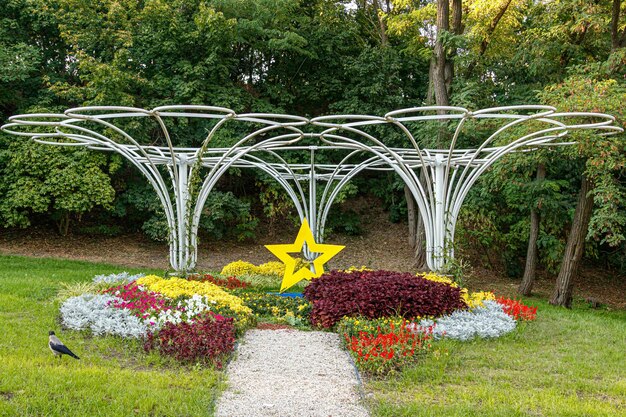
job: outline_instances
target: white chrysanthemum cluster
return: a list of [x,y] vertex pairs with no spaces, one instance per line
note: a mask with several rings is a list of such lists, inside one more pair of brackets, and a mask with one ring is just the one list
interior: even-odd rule
[[[427,319],[420,320],[419,326],[428,327],[434,324],[433,335],[436,338],[444,337],[463,341],[472,339],[476,337],[483,338],[497,338],[514,330],[516,326],[516,322],[512,317],[505,313],[501,304],[491,300],[486,300],[483,307],[479,307],[469,310],[458,310],[449,315],[438,318],[435,321]],[[410,324],[411,328],[417,328],[416,324]]]
[[97,284],[127,284],[132,282],[146,275],[142,273],[133,275],[131,275],[125,271],[117,274],[103,275],[97,275],[93,278],[93,282]]
[[211,310],[211,304],[215,304],[215,301],[211,301],[205,296],[195,294],[190,298],[180,301],[179,301],[175,309],[164,310],[159,313],[158,316],[153,316],[146,318],[144,322],[153,330],[162,328],[165,324],[169,322],[174,324],[178,324],[184,321],[187,322],[193,321],[194,318],[200,314]]
[[62,324],[66,327],[75,330],[80,330],[91,329],[95,335],[109,334],[129,338],[139,338],[144,336],[147,332],[147,328],[143,321],[137,317],[132,315],[129,310],[112,308],[109,305],[119,298],[104,294],[95,295],[93,294],[82,294],[84,295],[70,298],[63,303],[60,309]]

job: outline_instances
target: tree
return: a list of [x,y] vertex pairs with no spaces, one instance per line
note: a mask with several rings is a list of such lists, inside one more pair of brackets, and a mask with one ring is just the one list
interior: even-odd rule
[[33,214],[42,213],[49,213],[61,235],[68,235],[72,219],[79,220],[83,214],[98,206],[111,209],[115,194],[110,177],[120,166],[120,158],[85,150],[79,150],[43,145],[32,142],[13,142],[0,152],[2,183],[0,183],[0,192],[4,197],[0,202],[0,215],[5,225],[23,227],[30,226]]
[[[615,176],[623,172],[626,162],[621,143],[610,137],[591,137],[587,135],[580,138],[577,146],[573,147],[574,157],[583,158],[585,162],[585,170],[582,176],[578,200],[554,292],[550,300],[552,304],[570,307],[572,300],[572,288],[584,250],[584,241],[588,235],[610,245],[616,246],[625,239],[623,229],[626,224],[626,215],[623,210],[626,205],[626,188]],[[561,84],[547,87],[542,96],[543,100],[566,111],[573,111],[573,109],[598,111],[616,115],[623,126],[623,115],[622,104],[626,96],[626,87],[621,85],[615,80],[601,74],[602,65],[592,65],[584,68],[584,75],[572,76]],[[598,207],[592,212],[594,201]]]
[[[523,278],[518,290],[519,293],[523,295],[530,295],[531,293],[535,278],[536,268],[538,255],[537,254],[537,242],[539,234],[541,213],[537,210],[541,208],[541,201],[537,205],[533,205],[531,209],[530,220],[530,233],[526,258],[526,263]],[[545,164],[539,163],[537,166],[536,181],[539,182],[545,180],[546,170]]]

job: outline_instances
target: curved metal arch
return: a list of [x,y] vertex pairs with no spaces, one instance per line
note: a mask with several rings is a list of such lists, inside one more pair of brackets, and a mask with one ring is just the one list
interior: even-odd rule
[[[276,180],[281,187],[286,191],[294,204],[300,218],[303,219],[307,217],[307,206],[302,204],[305,200],[303,192],[296,179],[294,173],[294,180],[299,191],[300,196],[302,200],[298,199],[298,194],[291,186],[288,181],[284,179],[276,169],[261,159],[248,154],[247,157],[253,157],[254,161],[246,161],[247,165],[252,168],[257,168],[269,174],[272,179]],[[194,220],[197,215],[197,221],[193,222],[190,227],[190,231],[191,245],[194,246],[197,244],[197,235],[199,223],[206,200],[205,198],[204,201],[196,201],[196,204],[194,208]],[[192,258],[195,261],[197,254],[193,251]],[[208,190],[206,196],[210,195],[210,190]],[[268,152],[272,151],[266,150]]]
[[[323,127],[331,127],[322,133],[321,139],[326,141],[326,137],[332,138],[344,141],[344,145],[348,143],[357,149],[370,152],[375,154],[389,165],[400,177],[407,186],[417,204],[421,214],[425,218],[431,218],[432,208],[428,205],[429,201],[419,179],[414,171],[404,163],[399,154],[394,151],[379,140],[365,132],[352,126],[335,126],[324,122]],[[439,249],[435,242],[436,232],[431,222],[424,222],[427,245],[427,263],[429,267],[434,270],[441,270],[435,258],[444,258],[438,255]],[[346,130],[361,136],[371,141],[378,146],[375,147],[368,147],[360,142],[352,139],[330,133],[341,129]],[[378,151],[377,148],[385,150],[388,155]],[[330,145],[337,145],[336,143],[327,141]],[[380,122],[387,123],[387,121],[378,119]]]
[[[320,206],[321,216],[318,222],[319,228],[318,232],[319,236],[324,236],[325,225],[333,203],[336,198],[343,187],[348,184],[348,182],[361,172],[365,170],[378,161],[373,156],[369,161],[359,164],[343,177],[333,189],[324,205],[320,201]],[[323,192],[326,193],[328,189],[328,185]]]
[[[259,168],[278,181],[292,199],[300,215],[314,216],[309,210],[322,213],[316,221],[316,235],[321,236],[330,208],[342,187],[363,170],[394,170],[407,185],[425,222],[429,250],[427,257],[430,269],[442,269],[446,256],[453,256],[453,248],[447,244],[454,239],[455,225],[460,208],[472,185],[497,159],[510,152],[531,150],[538,147],[572,144],[561,140],[572,130],[591,129],[604,136],[621,132],[610,115],[599,113],[557,113],[553,107],[537,105],[497,107],[472,112],[464,108],[431,106],[406,108],[389,112],[383,116],[353,115],[331,115],[308,119],[304,117],[280,114],[255,113],[237,114],[226,107],[174,105],[157,107],[151,110],[119,106],[96,106],[68,109],[62,114],[44,113],[11,117],[1,130],[19,136],[27,136],[40,143],[61,146],[84,146],[91,149],[117,152],[130,161],[151,183],[164,208],[170,229],[170,260],[174,269],[185,271],[196,263],[197,225],[203,205],[218,179],[232,166]],[[315,160],[311,161],[309,172],[309,206],[300,182],[307,179],[307,175],[294,173],[292,166],[277,152],[287,150],[309,150],[319,149],[346,149],[349,153],[337,164],[323,165],[330,174],[317,174]],[[199,148],[175,148],[164,118],[181,117],[217,120]],[[448,149],[421,149],[406,123],[434,120],[458,121]],[[113,119],[147,117],[158,125],[166,143],[164,147],[141,144],[113,123]],[[466,123],[470,119],[491,119],[504,121],[477,149],[454,149]],[[229,148],[208,148],[211,140],[223,125],[231,120],[262,125]],[[364,131],[364,127],[384,124],[394,126],[402,131],[411,146],[407,148],[393,148],[385,145],[382,139]],[[503,146],[488,146],[503,132],[515,126],[533,120],[550,126],[522,136]],[[87,122],[93,122],[113,131],[128,143],[118,143],[115,139],[81,126]],[[200,166],[210,169],[202,183],[194,203],[189,176],[200,175]],[[317,208],[315,184],[318,180],[328,181]],[[568,125],[566,118],[594,116],[595,120]],[[281,133],[248,146],[243,145],[265,133]],[[322,146],[298,144],[305,138],[317,138]],[[417,169],[421,169],[428,178],[423,187],[417,177]],[[163,164],[172,183],[168,186],[158,166]],[[362,154],[366,158],[355,164],[348,164],[348,160]],[[313,133],[303,133],[303,125],[322,129]],[[260,154],[270,155],[279,162],[268,163]],[[22,131],[23,127],[48,132]],[[299,169],[308,169],[302,164],[293,164]],[[72,142],[54,141],[64,137]],[[175,208],[170,196],[171,191],[175,197]]]

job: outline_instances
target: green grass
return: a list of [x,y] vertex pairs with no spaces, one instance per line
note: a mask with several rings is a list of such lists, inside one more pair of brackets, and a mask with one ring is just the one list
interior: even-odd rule
[[[58,303],[56,296],[63,283],[88,282],[95,274],[120,272],[123,268],[101,264],[8,256],[0,256],[0,410],[0,416],[204,416],[212,414],[216,396],[221,390],[223,375],[215,370],[181,367],[154,354],[146,355],[138,343],[113,337],[90,337],[86,332],[63,331],[58,322]],[[537,321],[523,325],[511,334],[500,339],[465,342],[444,341],[435,343],[434,352],[425,356],[417,366],[384,380],[366,380],[366,390],[374,395],[368,400],[373,416],[626,416],[626,311],[600,311],[581,308],[570,310],[553,307],[539,300],[531,300],[539,309]],[[66,357],[60,362],[47,349],[47,331],[56,330],[60,338],[82,358],[79,362]],[[269,288],[279,285],[279,280],[259,283]]]
[[551,306],[539,300],[530,300],[539,307],[537,320],[521,326],[513,333],[499,339],[468,342],[445,341],[434,343],[435,353],[427,355],[419,365],[386,380],[366,382],[366,388],[374,394],[370,404],[373,416],[465,416],[626,416],[626,312],[597,311],[586,308],[568,310]]
[[[223,378],[216,370],[183,367],[162,359],[155,354],[145,355],[138,341],[128,341],[113,337],[90,337],[87,333],[62,330],[58,320],[59,301],[54,300],[62,282],[88,281],[96,274],[121,272],[122,268],[108,265],[46,259],[34,259],[12,256],[0,256],[0,416],[210,416]],[[54,331],[82,359],[78,361],[67,357],[59,361],[48,351],[47,342],[49,329]]]

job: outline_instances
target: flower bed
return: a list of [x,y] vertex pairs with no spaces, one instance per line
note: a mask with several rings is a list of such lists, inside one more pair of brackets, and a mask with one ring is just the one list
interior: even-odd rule
[[286,323],[292,325],[303,325],[308,324],[311,307],[310,303],[305,299],[298,297],[284,297],[276,294],[256,293],[246,293],[241,295],[244,302],[253,312],[257,318],[273,319],[280,323]]
[[223,278],[215,277],[209,274],[202,275],[199,274],[188,277],[188,279],[196,281],[205,282],[209,282],[229,290],[241,288],[248,288],[252,285],[247,282],[238,279],[234,276],[228,276],[227,278]]
[[384,331],[380,327],[376,333],[361,332],[357,335],[344,334],[347,347],[360,369],[372,375],[383,375],[415,362],[420,354],[428,351],[432,346],[429,341],[432,337],[432,327],[411,331],[407,328],[407,324],[404,320],[399,327],[390,322],[389,329]]
[[[226,291],[208,280],[202,282],[177,278],[164,279],[157,276],[131,276],[127,274],[94,277],[94,283],[109,285],[98,294],[84,294],[66,299],[60,307],[62,325],[73,330],[91,330],[94,335],[113,335],[127,338],[144,339],[146,351],[156,349],[162,354],[187,362],[210,362],[219,364],[222,356],[233,350],[236,331],[241,332],[255,323],[255,318],[250,308],[245,305],[242,299]],[[233,280],[225,280],[232,284]]]
[[127,338],[140,338],[146,335],[148,328],[144,321],[132,314],[130,310],[112,308],[111,304],[117,300],[122,300],[107,294],[82,294],[84,295],[70,298],[62,304],[60,311],[62,323],[65,327],[75,330],[82,330],[89,329],[96,335],[110,334]]
[[411,274],[386,271],[356,271],[347,272],[331,271],[312,281],[304,291],[304,295],[312,304],[311,320],[314,325],[326,328],[333,327],[342,317],[361,315],[370,319],[398,315],[411,319],[420,316],[438,316],[468,307],[461,298],[461,290],[457,287],[415,276]]
[[346,347],[361,370],[371,375],[383,375],[416,361],[419,353],[424,353],[431,349],[431,339],[449,338],[463,341],[478,338],[493,338],[502,336],[514,330],[519,320],[534,320],[537,308],[523,305],[520,301],[495,297],[491,292],[473,292],[461,287],[449,278],[432,273],[414,275],[364,269],[351,268],[345,271],[333,271],[312,282],[303,294],[312,302],[312,322],[323,327],[333,327],[345,340]]
[[475,338],[492,338],[499,337],[514,330],[516,326],[516,322],[514,318],[505,313],[502,305],[494,301],[489,300],[484,302],[484,306],[480,306],[470,310],[459,310],[435,320],[427,319],[422,319],[418,325],[414,323],[408,326],[413,330],[425,326],[434,326],[433,334],[435,338],[445,337],[458,340],[469,340]]
[[[284,276],[285,266],[282,262],[272,261],[261,264],[257,266],[249,262],[238,260],[240,261],[231,262],[222,269],[221,275],[239,277],[249,275],[270,275],[280,277]],[[307,265],[306,262],[301,259],[297,259],[296,270]]]
[[[330,272],[312,281],[304,290],[303,296],[286,297],[282,294],[268,293],[265,285],[257,288],[233,275],[223,278],[210,275],[193,275],[186,279],[174,277],[166,279],[153,275],[131,275],[126,273],[96,276],[91,284],[82,286],[90,292],[66,299],[61,306],[61,321],[65,327],[77,330],[89,330],[96,335],[108,334],[126,338],[143,339],[145,349],[186,362],[212,363],[219,366],[234,346],[236,336],[259,321],[270,322],[269,326],[306,326],[310,324],[328,329],[333,327],[345,340],[346,346],[360,368],[369,374],[383,375],[416,361],[420,354],[430,351],[432,339],[447,338],[461,340],[498,337],[515,330],[518,320],[535,320],[537,308],[526,306],[517,300],[497,298],[490,292],[471,292],[446,277],[431,273],[416,275],[386,271],[373,271],[363,267]],[[68,287],[66,293],[81,294],[77,289]],[[276,265],[265,265],[265,271],[274,270]],[[234,266],[245,271],[241,262]]]
[[537,307],[530,307],[525,305],[520,302],[522,301],[508,299],[501,297],[497,299],[498,303],[502,305],[504,312],[511,316],[516,320],[523,320],[528,321],[535,320],[537,312]]
[[212,363],[221,368],[223,358],[234,349],[235,337],[235,331],[232,319],[208,312],[192,321],[182,321],[177,323],[169,322],[157,333],[148,333],[144,346],[145,351],[157,350],[163,355],[173,357],[182,362],[199,362]]

